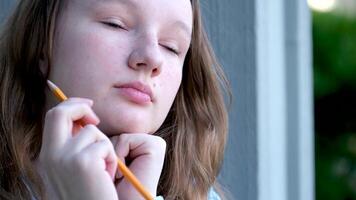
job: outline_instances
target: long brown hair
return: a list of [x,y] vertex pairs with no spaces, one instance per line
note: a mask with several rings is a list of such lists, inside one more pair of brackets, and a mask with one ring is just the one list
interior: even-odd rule
[[[43,74],[39,68],[39,60],[45,56],[51,61],[51,54],[57,16],[61,5],[60,0],[47,1],[43,0],[21,0],[4,27],[0,39],[0,98],[1,102],[0,119],[0,198],[7,199],[29,199],[32,194],[42,199],[46,197],[41,180],[32,163],[37,157],[41,148],[43,121],[45,110],[45,93],[47,74]],[[198,0],[191,0],[193,12],[193,28],[191,46],[186,56],[183,71],[183,80],[173,105],[164,123],[157,133],[167,141],[167,152],[164,167],[159,184],[158,193],[168,199],[191,199],[198,200],[206,199],[209,189],[216,184],[216,179],[221,166],[227,134],[227,115],[224,103],[223,92],[227,87],[227,82],[220,66],[216,60],[203,28]]]

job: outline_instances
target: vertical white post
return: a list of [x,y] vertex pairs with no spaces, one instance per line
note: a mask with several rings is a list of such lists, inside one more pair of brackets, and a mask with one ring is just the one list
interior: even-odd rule
[[256,0],[256,41],[257,63],[257,105],[258,165],[258,200],[314,200],[314,163],[312,113],[312,106],[311,49],[310,14],[305,1]]
[[314,187],[315,177],[314,137],[313,114],[313,91],[312,68],[311,21],[310,12],[306,2],[296,0],[297,17],[298,21],[297,26],[297,35],[298,53],[297,57],[298,61],[298,82],[299,86],[298,91],[298,99],[299,117],[298,121],[299,131],[298,133],[299,137],[298,155],[299,159],[299,175],[300,179],[299,186],[299,191],[300,196],[299,200],[314,200],[315,196],[315,185]]
[[284,0],[272,0],[268,1],[262,0],[256,0],[256,32],[257,74],[257,86],[256,90],[257,96],[257,107],[258,161],[258,200],[287,200],[287,163],[286,156],[287,152],[286,111],[286,103],[285,56]]

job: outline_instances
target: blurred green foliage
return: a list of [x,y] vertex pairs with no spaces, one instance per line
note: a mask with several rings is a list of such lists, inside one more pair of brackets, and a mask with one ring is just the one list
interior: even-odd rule
[[316,155],[316,200],[356,200],[356,111],[356,19],[330,13],[313,13],[313,46],[314,68],[315,120],[315,129],[316,135],[315,139]]
[[317,200],[347,200],[356,199],[356,168],[355,170],[356,162],[356,138],[355,134],[344,134],[334,141],[324,137],[318,137],[316,146],[318,153],[316,163],[317,169],[316,192]]
[[322,96],[333,92],[347,85],[356,88],[356,20],[353,18],[349,18],[338,15],[323,13],[313,13],[313,37],[314,75],[315,93],[316,97]]

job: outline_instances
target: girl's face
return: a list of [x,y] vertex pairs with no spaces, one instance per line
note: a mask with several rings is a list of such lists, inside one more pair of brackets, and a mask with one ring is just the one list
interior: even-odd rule
[[[71,0],[66,2],[57,21],[53,55],[52,66],[49,79],[56,83],[69,97],[84,97],[94,100],[94,110],[101,120],[99,127],[103,132],[110,136],[122,133],[154,133],[163,122],[173,102],[181,82],[184,59],[190,44],[192,28],[192,8],[189,0]],[[50,106],[55,102],[49,102]]]

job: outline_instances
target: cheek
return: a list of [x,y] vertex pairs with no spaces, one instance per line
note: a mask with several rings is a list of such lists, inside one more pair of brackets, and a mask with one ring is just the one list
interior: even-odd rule
[[162,96],[165,102],[170,105],[171,104],[172,104],[181,83],[182,76],[182,72],[181,67],[176,67],[178,68],[172,68],[163,73],[162,76],[163,77],[160,83],[160,87],[163,88],[162,92]]
[[[117,41],[114,41],[113,37],[108,36],[103,32],[87,29],[84,31],[78,28],[79,29],[66,29],[67,31],[61,33],[55,41],[55,46],[53,60],[53,66],[51,70],[50,79],[52,79],[60,85],[67,89],[68,95],[77,96],[77,95],[88,96],[99,96],[102,94],[97,94],[107,91],[106,87],[111,85],[117,78],[116,76],[124,71],[126,52],[124,50],[128,42]],[[73,85],[77,86],[79,88],[73,88]]]
[[103,34],[91,33],[93,34],[89,34],[86,40],[83,45],[87,47],[86,53],[89,57],[88,60],[92,60],[92,62],[96,63],[96,67],[101,69],[104,74],[108,75],[114,73],[116,71],[121,71],[123,65],[124,67],[126,62],[127,52],[128,47],[125,41],[117,41],[121,39],[110,38],[110,36],[106,36]]
[[71,32],[69,31],[63,35],[60,41],[60,45],[58,49],[58,55],[63,58],[60,62],[70,62],[66,65],[72,66],[70,70],[81,70],[83,74],[83,72],[97,71],[101,70],[104,74],[109,74],[119,67],[116,66],[122,66],[124,62],[125,53],[124,49],[126,49],[126,43],[123,41],[115,41],[115,39],[109,35],[105,35],[105,33],[99,31],[85,32]]

